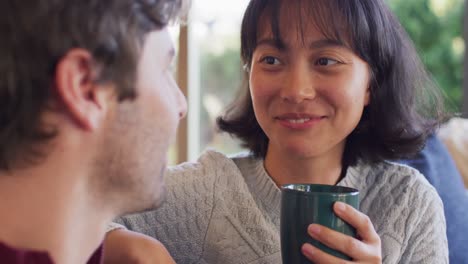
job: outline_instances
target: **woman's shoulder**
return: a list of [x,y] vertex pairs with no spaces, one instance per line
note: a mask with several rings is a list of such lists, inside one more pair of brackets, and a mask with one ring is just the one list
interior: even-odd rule
[[423,215],[443,215],[443,204],[436,190],[425,178],[420,172],[415,169],[408,166],[388,161],[372,164],[361,164],[350,172],[350,177],[355,179],[353,187],[360,189],[361,209],[377,217],[383,213],[394,216],[396,221],[410,217],[415,221]]
[[186,183],[194,180],[207,182],[208,181],[214,181],[221,176],[228,175],[236,175],[240,173],[236,164],[234,161],[235,157],[230,157],[220,152],[213,150],[205,150],[195,162],[185,162],[168,168],[166,174],[166,180],[168,185],[186,184]]
[[231,158],[224,154],[215,150],[210,149],[205,151],[198,157],[196,161],[190,161],[181,163],[174,166],[170,166],[167,170],[171,172],[174,171],[195,170],[205,168],[217,168],[217,165],[233,164],[232,158]]
[[389,161],[385,161],[381,163],[381,173],[387,177],[389,185],[395,189],[399,187],[403,190],[407,190],[406,189],[414,191],[412,193],[416,195],[420,194],[421,195],[428,196],[428,195],[434,198],[439,198],[436,189],[433,187],[422,173],[416,169],[409,166]]
[[440,199],[435,189],[419,171],[409,166],[389,161],[384,161],[379,163],[369,164],[361,163],[350,171],[351,177],[356,181],[361,189],[366,189],[379,190],[380,193],[387,193],[395,195],[410,195],[414,199],[419,197],[422,199],[432,198],[429,200]]

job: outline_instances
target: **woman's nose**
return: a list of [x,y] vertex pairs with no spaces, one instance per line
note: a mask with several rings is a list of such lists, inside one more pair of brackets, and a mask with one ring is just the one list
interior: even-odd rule
[[287,79],[283,86],[281,90],[281,98],[286,101],[293,103],[300,103],[305,100],[312,100],[316,96],[316,92],[313,73],[309,69],[308,65],[304,64],[300,64],[290,68],[287,72]]

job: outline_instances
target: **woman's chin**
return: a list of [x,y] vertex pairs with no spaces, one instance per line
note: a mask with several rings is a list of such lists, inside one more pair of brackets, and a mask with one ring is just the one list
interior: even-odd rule
[[286,157],[304,159],[312,158],[316,157],[320,155],[320,152],[318,148],[313,148],[306,144],[290,144],[285,147],[283,153],[281,154],[286,155],[288,156]]

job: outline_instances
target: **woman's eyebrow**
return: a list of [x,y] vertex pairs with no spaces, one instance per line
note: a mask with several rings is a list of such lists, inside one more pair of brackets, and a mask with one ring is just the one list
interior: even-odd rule
[[267,38],[263,38],[258,41],[256,46],[258,47],[261,46],[266,46],[275,48],[279,50],[287,50],[288,48],[286,44],[280,39]]
[[328,47],[345,47],[345,45],[341,42],[337,40],[327,39],[319,39],[321,40],[317,40],[310,43],[309,46],[310,49],[318,49]]
[[[341,42],[337,40],[327,39],[320,39],[312,42],[308,45],[309,49],[318,49],[328,47],[345,47],[345,45]],[[289,45],[286,43],[284,43],[281,39],[265,38],[258,41],[257,46],[267,46],[275,48],[286,51],[290,49]]]

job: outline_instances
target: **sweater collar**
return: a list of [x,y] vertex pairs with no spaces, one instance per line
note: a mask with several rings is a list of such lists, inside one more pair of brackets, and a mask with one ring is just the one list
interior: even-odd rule
[[[280,215],[281,199],[281,190],[271,178],[264,168],[264,160],[260,158],[254,158],[249,155],[238,155],[236,162],[255,200],[263,205],[267,210],[269,212],[272,219]],[[359,161],[357,165],[348,167],[345,177],[336,184],[339,186],[349,187],[359,189],[362,183],[363,177],[367,172],[368,166]]]

